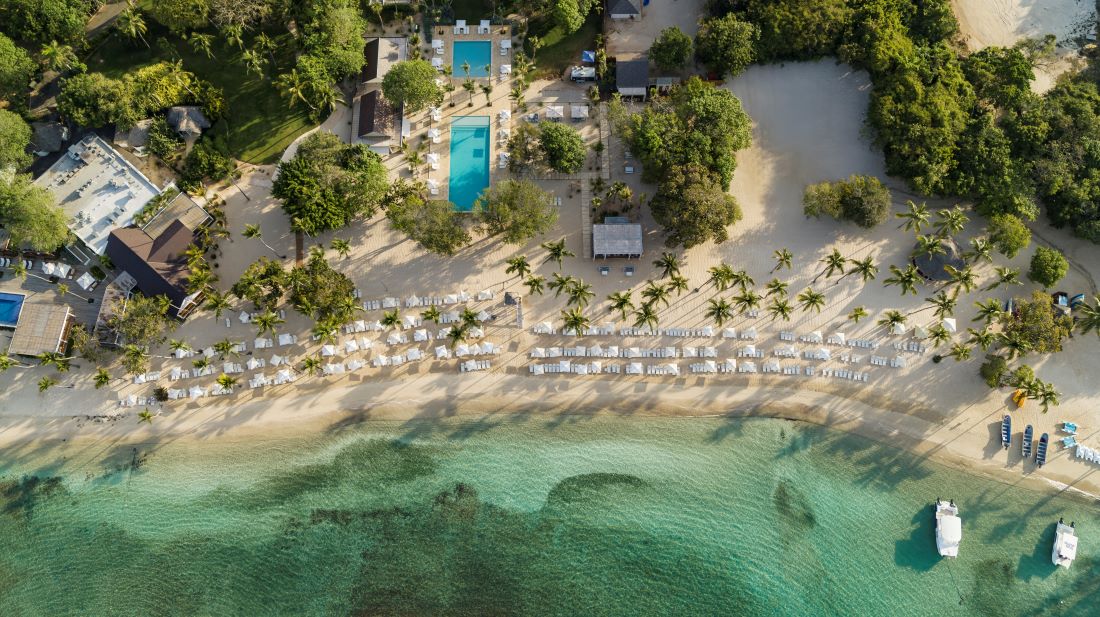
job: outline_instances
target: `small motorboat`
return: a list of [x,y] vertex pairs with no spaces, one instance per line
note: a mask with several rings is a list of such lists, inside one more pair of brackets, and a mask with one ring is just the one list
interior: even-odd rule
[[1022,445],[1022,455],[1025,460],[1032,458],[1033,425],[1027,425],[1023,434]]
[[1075,531],[1075,527],[1073,521],[1069,525],[1065,525],[1061,517],[1057,525],[1055,538],[1052,551],[1052,560],[1055,565],[1068,568],[1075,558],[1077,550],[1077,537]]
[[961,538],[961,520],[958,515],[959,510],[953,501],[944,502],[938,498],[934,507],[936,522],[936,543],[939,554],[943,557],[957,557]]
[[1011,444],[1011,418],[1007,413],[1002,420],[1001,431],[1001,442],[1004,449],[1008,449]]
[[1078,428],[1076,424],[1072,422],[1063,422],[1062,431],[1070,435],[1076,435]]
[[1047,433],[1043,433],[1036,448],[1036,464],[1040,467],[1044,464],[1046,459],[1049,440],[1049,436]]

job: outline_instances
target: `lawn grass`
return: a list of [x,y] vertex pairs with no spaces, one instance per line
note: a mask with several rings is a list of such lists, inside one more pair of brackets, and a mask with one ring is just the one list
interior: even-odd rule
[[460,19],[465,19],[468,23],[474,20],[487,19],[492,16],[493,10],[489,0],[453,0],[451,7],[455,18]]
[[[223,135],[232,156],[247,163],[266,164],[277,162],[284,149],[297,137],[314,125],[300,106],[290,107],[287,100],[281,97],[270,79],[277,72],[269,66],[264,79],[247,73],[240,59],[240,50],[230,46],[216,32],[212,59],[193,51],[189,45],[150,17],[147,21],[149,48],[140,42],[135,45],[111,34],[86,61],[90,71],[101,72],[112,78],[119,78],[131,71],[156,62],[182,60],[185,69],[221,88],[225,95],[227,111],[225,117],[216,121],[209,131]],[[292,59],[277,57],[280,72],[287,69]]]
[[540,73],[548,73],[558,78],[568,67],[580,64],[581,50],[595,50],[595,40],[600,31],[602,15],[593,11],[578,31],[567,35],[561,27],[553,24],[547,16],[536,17],[529,25],[528,42],[526,51],[530,55],[529,42],[530,36],[539,36],[543,43],[534,58],[534,62]]

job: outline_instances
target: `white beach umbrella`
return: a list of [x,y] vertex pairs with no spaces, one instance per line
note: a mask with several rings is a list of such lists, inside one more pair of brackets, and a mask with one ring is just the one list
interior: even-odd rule
[[246,363],[247,370],[254,370],[263,366],[263,363],[255,357],[251,357]]
[[326,344],[321,347],[321,357],[330,357],[335,356],[336,352],[335,346],[330,344]]
[[906,333],[906,328],[905,324],[901,323],[895,323],[891,330],[894,335],[900,335]]
[[942,320],[943,327],[949,332],[953,333],[957,332],[957,328],[956,319],[948,317]]
[[427,163],[431,164],[435,164],[439,163],[439,155],[436,153],[428,153],[426,156]]
[[417,342],[423,342],[429,340],[428,333],[426,329],[417,329],[413,334],[413,340]]
[[422,359],[422,353],[420,349],[414,349],[407,351],[407,359],[410,361],[417,361]]
[[189,397],[193,400],[202,397],[206,395],[206,391],[202,387],[196,386],[192,386],[189,391]]
[[546,117],[552,119],[560,119],[564,118],[564,106],[551,105],[546,107]]
[[627,365],[626,369],[626,373],[629,374],[639,375],[643,373],[643,367],[642,363],[638,362],[632,362]]
[[512,68],[510,64],[502,64],[500,67],[500,72],[502,75],[506,75],[511,73],[512,72]]
[[428,137],[433,139],[440,138],[441,134],[440,130],[434,127],[433,127],[428,130]]
[[427,182],[427,186],[429,190],[437,190],[439,187],[438,181],[434,179],[428,179]]
[[359,351],[359,346],[355,339],[349,339],[344,342],[344,349],[346,354],[350,354]]
[[500,120],[507,120],[511,118],[511,112],[508,110],[501,110],[498,115]]
[[450,357],[450,350],[445,346],[437,346],[435,349],[435,354],[437,359],[445,359]]

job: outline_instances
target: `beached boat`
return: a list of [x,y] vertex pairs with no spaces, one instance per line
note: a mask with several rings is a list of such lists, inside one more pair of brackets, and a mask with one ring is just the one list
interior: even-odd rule
[[1027,400],[1026,393],[1023,389],[1018,389],[1012,394],[1012,399],[1018,408],[1023,408]]
[[1032,425],[1027,425],[1023,434],[1022,445],[1022,455],[1024,459],[1030,459],[1032,455],[1033,427]]
[[1008,449],[1011,444],[1011,417],[1006,414],[1002,420],[1001,431],[1001,442],[1004,449]]
[[1060,518],[1057,526],[1055,539],[1053,544],[1052,555],[1052,560],[1055,565],[1068,568],[1075,558],[1077,549],[1077,538],[1073,521],[1068,525],[1064,524],[1063,519]]
[[939,554],[943,557],[957,557],[961,538],[961,520],[958,515],[959,510],[953,501],[944,502],[938,498],[934,507],[936,522],[936,543]]
[[1045,462],[1047,454],[1047,449],[1049,441],[1049,437],[1047,433],[1043,433],[1036,448],[1036,463],[1040,468]]

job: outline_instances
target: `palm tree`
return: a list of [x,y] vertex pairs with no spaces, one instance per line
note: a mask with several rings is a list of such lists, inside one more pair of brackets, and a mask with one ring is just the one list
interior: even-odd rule
[[189,38],[190,47],[197,53],[202,53],[206,55],[208,59],[214,58],[212,46],[214,38],[213,35],[200,33],[192,33]]
[[111,378],[109,372],[103,368],[99,368],[93,377],[93,381],[95,389],[100,389],[109,383]]
[[312,109],[316,109],[306,96],[306,92],[309,85],[308,80],[298,73],[296,69],[292,69],[287,73],[283,74],[276,80],[275,85],[282,95],[289,100],[289,106],[293,107],[296,101],[300,101]]
[[945,271],[950,275],[949,285],[954,285],[958,289],[962,289],[967,293],[973,291],[977,285],[975,274],[971,265],[967,265],[960,269],[952,266],[948,264],[944,266]]
[[767,309],[773,321],[778,317],[782,317],[784,321],[789,321],[792,314],[793,310],[788,300],[784,298],[774,298],[769,304]]
[[0,354],[0,373],[14,367],[24,368],[28,368],[30,367],[15,360],[6,354]]
[[789,284],[776,278],[774,278],[765,285],[766,291],[764,295],[765,299],[774,295],[780,298],[786,298],[788,295],[788,290]]
[[324,260],[325,256],[325,249],[323,244],[318,244],[310,247],[309,254],[310,260]]
[[941,210],[936,212],[937,220],[934,226],[938,235],[945,238],[954,235],[963,229],[969,221],[962,208],[957,205],[949,210]]
[[983,321],[987,327],[993,321],[1001,316],[1002,312],[1001,304],[999,299],[991,298],[984,301],[979,301],[975,302],[975,307],[979,310],[973,321]]
[[186,352],[192,351],[193,347],[189,343],[184,340],[178,339],[169,339],[169,346],[172,351],[175,352],[181,351]]
[[1024,285],[1020,278],[1020,270],[1009,267],[1003,267],[999,266],[994,268],[996,276],[996,280],[984,289],[987,291],[992,290],[1001,286],[1016,285]]
[[562,262],[565,257],[573,257],[576,255],[567,249],[566,244],[566,240],[563,238],[555,242],[546,242],[540,245],[543,249],[547,250],[549,254],[544,262],[554,261],[558,264],[559,271],[562,267]]
[[647,281],[647,284],[641,292],[642,297],[646,299],[645,305],[652,305],[662,301],[666,307],[670,305],[669,290],[666,286],[658,284],[653,281]]
[[706,312],[706,316],[714,321],[717,327],[721,328],[725,322],[733,317],[732,305],[724,298],[711,298],[708,302],[708,307]]
[[688,290],[690,286],[687,278],[677,273],[673,273],[669,278],[668,287],[670,291],[675,291],[678,297]]
[[674,274],[679,274],[680,270],[680,263],[678,258],[672,253],[667,251],[662,253],[661,257],[653,262],[653,266],[662,271],[662,278],[667,278]]
[[313,376],[321,372],[323,364],[321,358],[314,356],[303,359],[300,370],[309,376]]
[[927,340],[933,344],[933,347],[937,347],[951,340],[951,333],[941,324],[937,324],[929,328]]
[[444,76],[444,90],[450,94],[450,104],[453,108],[454,104],[453,94],[456,89],[451,79],[453,75],[453,66],[449,64],[442,66],[442,72]]
[[468,104],[471,108],[473,105],[472,100],[476,92],[477,88],[476,84],[471,78],[467,76],[462,85],[469,95]]
[[151,423],[154,415],[148,408],[144,408],[138,415],[139,419],[139,423]]
[[128,344],[123,347],[123,360],[122,362],[127,373],[135,375],[145,372],[148,365],[149,354],[146,349],[134,344]]
[[440,310],[435,306],[430,306],[421,313],[421,318],[426,321],[430,321],[438,325],[442,316]]
[[481,321],[478,317],[478,313],[474,311],[469,307],[465,307],[461,312],[459,318],[460,318],[460,322],[464,327],[469,328],[480,327]]
[[976,237],[971,239],[970,243],[971,249],[964,254],[965,258],[972,263],[976,263],[980,261],[985,261],[989,263],[993,263],[992,249],[992,245],[986,237]]
[[755,282],[751,276],[743,269],[733,272],[730,284],[739,286],[744,293],[749,287],[755,286]]
[[486,98],[486,105],[489,105],[491,102],[491,95],[494,89],[491,80],[484,83],[480,84],[480,88],[482,92]]
[[753,290],[747,290],[733,297],[732,299],[740,314],[759,308],[763,299],[760,295]]
[[447,337],[449,340],[449,347],[453,349],[457,344],[467,339],[466,338],[468,333],[468,327],[464,324],[459,324],[452,327],[448,332]]
[[509,98],[514,102],[518,109],[522,110],[526,110],[525,91],[525,87],[520,83],[518,83],[512,87],[509,94]]
[[311,335],[318,338],[321,344],[335,344],[337,339],[338,332],[336,326],[329,321],[325,320],[316,323],[311,329]]
[[544,293],[545,279],[544,277],[537,275],[527,277],[524,281],[524,285],[528,288],[528,293],[531,295],[541,295]]
[[55,378],[48,377],[42,377],[37,383],[39,393],[44,393],[51,387],[59,383]]
[[1008,351],[1008,359],[1011,360],[1017,357],[1025,355],[1031,349],[1031,345],[1018,334],[1014,332],[1002,332],[998,334],[998,340],[1002,347]]
[[658,317],[651,304],[647,303],[638,308],[634,313],[634,327],[646,327],[652,331],[656,331],[658,326]]
[[973,328],[968,328],[967,331],[970,336],[967,341],[969,344],[976,345],[981,348],[983,352],[987,351],[996,339],[995,335],[988,330],[988,328],[984,328],[981,330],[976,330]]
[[904,325],[907,320],[907,316],[899,311],[895,310],[887,310],[878,321],[877,324],[891,330],[898,325]]
[[285,323],[285,320],[280,318],[277,314],[270,310],[267,310],[262,313],[252,316],[251,320],[257,329],[257,335],[261,337],[266,333],[274,334],[277,326]]
[[143,35],[147,32],[147,26],[142,15],[132,3],[128,8],[118,15],[115,22],[115,26],[121,34],[132,40],[140,39],[148,48],[149,46]]
[[948,251],[942,237],[935,235],[918,235],[916,238],[916,244],[910,256],[914,257],[924,255],[931,258],[937,255],[944,255]]
[[571,282],[567,290],[568,300],[567,305],[575,305],[580,308],[586,307],[594,296],[591,285],[580,280],[576,280]]
[[345,259],[349,257],[351,248],[350,244],[347,240],[340,238],[333,238],[330,244],[331,248],[341,257]]
[[586,332],[590,325],[590,321],[588,317],[584,315],[581,308],[576,307],[568,311],[562,311],[561,315],[564,323],[564,327],[573,331],[577,336],[581,336]]
[[380,323],[385,327],[390,328],[400,328],[401,321],[398,309],[384,312],[383,317]]
[[1076,318],[1076,327],[1080,330],[1081,334],[1087,334],[1092,331],[1096,331],[1097,335],[1100,336],[1100,295],[1096,295],[1093,300],[1093,304],[1083,303],[1076,310],[1079,312]]
[[235,348],[235,343],[228,339],[222,339],[212,346],[215,352],[219,353],[219,358],[223,360],[228,356],[232,355],[235,356],[239,355]]
[[209,358],[205,356],[203,356],[192,361],[192,366],[196,369],[203,371],[211,366],[211,362]]
[[949,296],[945,291],[941,290],[934,296],[924,300],[931,304],[931,308],[935,309],[933,314],[939,319],[941,319],[952,316],[957,305],[957,292]]
[[944,355],[952,357],[958,362],[968,360],[971,356],[972,348],[964,343],[959,343],[952,344],[950,352]]
[[917,295],[917,290],[916,286],[920,280],[920,274],[914,265],[909,264],[905,270],[900,269],[895,265],[891,265],[890,269],[892,276],[884,280],[884,285],[888,286],[897,285],[901,290],[901,295],[903,296],[909,293],[913,295]]
[[46,69],[61,73],[71,68],[78,59],[72,46],[60,43],[52,39],[49,43],[43,45],[40,52],[41,59]]
[[223,390],[232,391],[238,383],[238,379],[228,374],[222,373],[217,377],[215,381]]
[[873,257],[869,256],[860,260],[849,260],[852,266],[841,278],[854,274],[859,274],[863,284],[876,278],[879,268],[874,264]]
[[384,5],[384,0],[371,0],[368,4],[369,10],[378,18],[380,26],[380,31],[384,33],[384,22],[382,16]]
[[907,211],[903,213],[898,213],[894,215],[898,218],[905,220],[898,228],[903,228],[907,231],[914,231],[914,233],[919,234],[922,228],[929,224],[929,213],[927,207],[924,203],[917,204],[910,200],[906,202]]
[[548,288],[555,292],[555,298],[559,297],[564,292],[568,290],[577,280],[571,275],[563,275],[557,272],[552,274],[551,280],[548,284]]
[[868,313],[864,306],[857,306],[847,315],[847,319],[854,323],[858,324],[861,319],[867,317]]
[[521,279],[527,276],[531,272],[531,268],[525,255],[520,255],[506,260],[507,267],[505,271],[508,274],[512,274]]
[[734,278],[734,272],[731,266],[724,263],[708,268],[709,277],[708,282],[713,285],[718,292],[726,291],[733,284]]
[[1034,398],[1043,409],[1043,413],[1047,413],[1051,404],[1057,406],[1060,402],[1060,395],[1051,383],[1039,382],[1038,387],[1038,391]]
[[71,367],[71,357],[65,357],[64,354],[57,352],[43,352],[37,356],[41,366],[54,366],[60,372],[67,372]]
[[786,269],[790,270],[792,266],[793,254],[789,249],[785,248],[774,251],[773,255],[776,261],[776,264],[771,271],[773,273],[778,270],[785,267]]
[[848,261],[837,249],[832,249],[834,250],[819,261],[825,265],[824,270],[816,275],[813,280],[815,283],[822,275],[829,279],[834,273],[839,272],[844,275],[844,267]]
[[808,312],[813,309],[819,315],[826,302],[825,295],[808,287],[796,297],[803,312]]
[[263,78],[264,74],[264,68],[267,61],[258,50],[249,49],[242,52],[242,56],[246,69],[246,73],[253,73],[258,77]]
[[207,297],[205,308],[213,312],[216,319],[221,317],[224,311],[229,309],[230,305],[227,294],[216,291],[211,291]]

